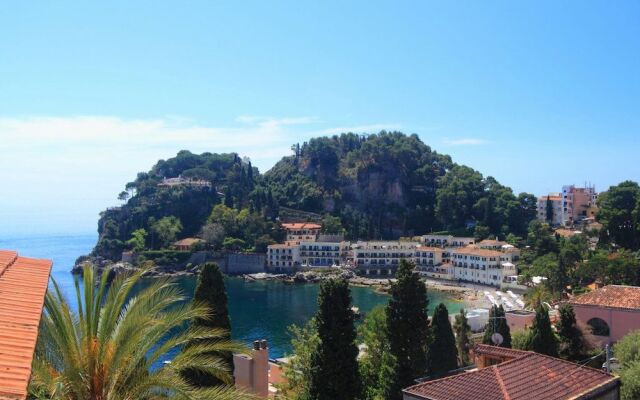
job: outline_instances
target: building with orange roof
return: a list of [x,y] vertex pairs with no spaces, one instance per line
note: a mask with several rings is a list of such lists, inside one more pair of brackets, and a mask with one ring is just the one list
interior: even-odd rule
[[322,228],[320,224],[315,223],[303,222],[298,222],[296,223],[283,223],[282,226],[285,231],[287,236],[286,239],[288,241],[299,241],[297,242],[306,241],[316,241],[317,237],[320,233]]
[[614,375],[582,365],[536,353],[485,345],[477,345],[473,348],[477,369],[444,378],[422,382],[404,389],[403,400],[585,400],[616,400],[620,398],[620,379]]
[[587,327],[594,342],[602,345],[616,342],[633,330],[640,329],[640,287],[619,285],[608,285],[576,297],[567,302],[574,308],[578,323]]
[[40,321],[52,265],[50,260],[33,259],[20,256],[14,251],[0,251],[0,399],[26,399],[29,380],[31,373],[31,367],[37,340]]

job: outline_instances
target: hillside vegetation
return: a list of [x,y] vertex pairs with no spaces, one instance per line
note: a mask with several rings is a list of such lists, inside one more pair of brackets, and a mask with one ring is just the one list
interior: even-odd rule
[[[384,131],[378,134],[364,136],[350,133],[337,136],[316,138],[294,147],[294,154],[283,158],[264,174],[236,154],[195,154],[182,150],[174,158],[159,161],[149,172],[139,173],[135,180],[127,184],[119,199],[125,202],[122,206],[103,211],[99,223],[99,239],[93,254],[117,260],[121,251],[134,247],[138,250],[166,248],[174,239],[199,235],[213,248],[263,251],[269,243],[282,239],[282,233],[276,222],[280,215],[280,206],[290,216],[292,210],[300,211],[302,215],[322,215],[326,231],[344,232],[349,239],[389,239],[438,231],[446,231],[480,237],[513,235],[525,237],[529,223],[536,215],[536,198],[524,192],[516,196],[511,189],[469,167],[453,163],[450,156],[437,153],[415,135]],[[211,187],[186,184],[168,187],[160,185],[164,178],[178,177],[209,182]]]

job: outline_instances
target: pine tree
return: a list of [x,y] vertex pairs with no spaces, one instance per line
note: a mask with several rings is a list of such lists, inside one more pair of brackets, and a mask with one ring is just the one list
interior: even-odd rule
[[450,322],[447,308],[442,302],[435,308],[431,324],[428,357],[430,367],[429,370],[431,375],[440,375],[457,368],[457,353],[456,342]]
[[552,225],[554,217],[554,214],[553,203],[550,198],[550,196],[547,196],[546,203],[546,220],[549,225]]
[[415,379],[424,376],[427,371],[427,343],[429,330],[427,310],[428,301],[425,285],[413,271],[416,265],[403,259],[400,263],[396,276],[397,280],[391,287],[391,298],[387,307],[388,336],[390,345],[390,351],[395,363],[394,376],[389,378],[390,386],[390,400],[402,399],[402,389],[414,383]]
[[[204,304],[212,310],[213,314],[207,319],[196,318],[192,323],[195,327],[202,327],[225,330],[229,334],[219,339],[224,340],[230,339],[231,325],[227,305],[227,296],[224,283],[224,279],[217,264],[213,263],[205,263],[202,267],[198,279],[193,301],[196,304]],[[189,370],[184,373],[191,383],[197,386],[213,386],[221,384],[223,382],[211,375],[206,374],[200,371]],[[222,355],[226,365],[229,370],[231,375],[233,374],[233,355],[230,353]]]
[[562,358],[573,361],[577,361],[583,358],[588,349],[583,333],[577,325],[575,313],[572,306],[568,304],[564,304],[560,307],[559,314],[559,321],[557,326],[559,339],[560,339],[559,354]]
[[359,398],[361,386],[357,360],[358,350],[355,342],[356,336],[353,313],[351,309],[351,298],[348,283],[343,279],[331,279],[321,283],[320,292],[318,297],[319,309],[315,318],[320,342],[312,355],[311,363],[313,371],[309,389],[310,398],[314,400],[349,400]]
[[528,347],[533,351],[538,353],[556,357],[558,356],[558,341],[552,329],[548,312],[540,305],[536,308],[536,314],[531,329],[530,344]]
[[502,347],[511,348],[511,338],[510,329],[506,320],[506,315],[504,309],[501,304],[499,307],[494,305],[490,310],[488,323],[485,329],[482,343],[486,344],[495,345],[493,342],[492,337],[494,333],[498,333],[502,336],[503,342],[498,346]]
[[465,310],[461,309],[458,315],[455,316],[454,330],[456,337],[456,345],[460,362],[460,366],[464,367],[470,364],[470,360],[469,351],[472,345],[471,342],[471,329],[468,322]]

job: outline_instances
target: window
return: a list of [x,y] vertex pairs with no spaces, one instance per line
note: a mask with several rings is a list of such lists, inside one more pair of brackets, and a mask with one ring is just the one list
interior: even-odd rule
[[586,323],[591,329],[591,334],[598,336],[609,336],[610,332],[609,326],[605,321],[600,318],[592,318]]

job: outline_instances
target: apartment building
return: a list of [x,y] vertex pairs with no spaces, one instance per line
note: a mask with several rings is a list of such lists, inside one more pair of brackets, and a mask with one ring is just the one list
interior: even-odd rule
[[428,235],[422,235],[420,238],[420,242],[426,246],[441,247],[462,247],[476,243],[473,237],[457,237],[450,235]]
[[301,265],[303,267],[328,267],[345,264],[349,255],[350,243],[342,241],[343,242],[301,242],[299,246]]
[[[558,226],[563,224],[563,205],[561,193],[550,193],[550,194],[538,197],[537,210],[537,219],[543,222],[548,223],[553,226]],[[552,215],[549,216],[547,211],[548,203],[551,204]]]
[[401,259],[414,260],[415,251],[419,244],[418,242],[378,241],[371,241],[369,242],[358,242],[352,246],[352,250],[353,264],[366,275],[394,275]]
[[454,279],[483,284],[496,286],[500,286],[506,277],[516,275],[516,268],[513,263],[514,259],[514,252],[505,252],[480,248],[476,246],[466,246],[452,251],[453,275]]
[[317,238],[321,231],[321,224],[302,222],[304,223],[283,223],[282,226],[286,233],[286,240],[289,242],[312,242],[317,240]]
[[597,206],[596,204],[598,195],[594,186],[585,185],[585,187],[581,188],[574,185],[563,185],[561,193],[551,193],[548,195],[539,197],[537,208],[537,219],[543,222],[548,222],[547,205],[548,201],[552,203],[553,215],[551,221],[551,225],[556,226],[570,226],[588,218],[593,218],[597,212]]
[[301,265],[300,250],[299,244],[294,242],[285,242],[287,243],[279,244],[269,245],[267,249],[267,255],[266,264],[267,271],[281,273],[292,272]]
[[575,187],[574,185],[565,185],[562,190],[563,212],[563,225],[569,226],[577,222],[579,222],[587,218],[594,217],[597,210],[596,202],[597,200],[597,194],[594,186],[589,186],[582,188]]

